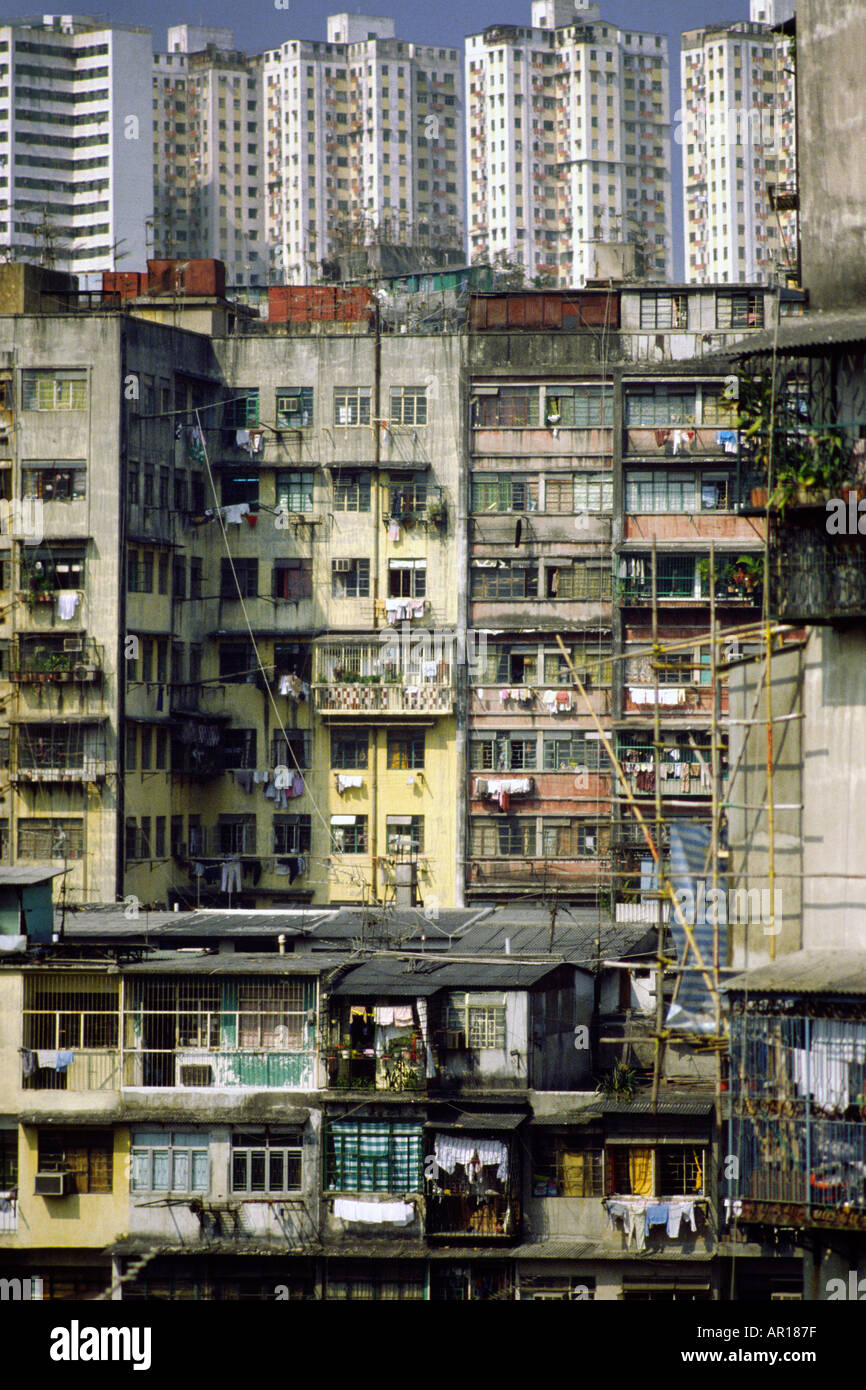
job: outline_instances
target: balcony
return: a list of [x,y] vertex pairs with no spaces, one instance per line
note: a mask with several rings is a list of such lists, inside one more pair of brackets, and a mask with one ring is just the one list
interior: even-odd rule
[[770,565],[769,608],[771,614],[777,621],[827,625],[866,617],[866,541],[858,533],[833,535],[827,532],[827,514],[823,502],[815,507],[788,507],[783,515],[772,516],[770,523],[769,560]]
[[314,684],[313,689],[315,710],[324,717],[349,716],[353,718],[382,715],[400,719],[415,716],[437,717],[453,714],[453,688],[449,685],[424,684],[414,687],[405,687],[398,684],[364,683],[344,683]]
[[[664,684],[659,686],[657,701],[655,686],[634,683],[623,687],[623,714],[628,715],[643,715],[651,720],[656,703],[659,703],[662,719],[690,716],[699,713],[711,716],[714,704],[712,686],[683,684],[678,686]],[[721,693],[721,713],[726,714],[729,708],[729,693],[727,687],[723,687]]]
[[102,661],[101,650],[91,638],[77,637],[44,641],[32,641],[22,638],[13,654],[9,678],[16,683],[91,683],[99,679],[102,673]]
[[187,1047],[172,1049],[145,1048],[126,1052],[123,1058],[122,1083],[124,1087],[199,1089],[203,1088],[312,1089],[315,1084],[314,1054],[308,1049],[275,1050],[226,1047],[217,1049]]
[[9,779],[14,783],[93,782],[104,779],[108,770],[103,729],[90,723],[39,723],[23,722],[18,725]]
[[411,1043],[395,1042],[379,1051],[373,1049],[359,1051],[344,1047],[332,1047],[322,1055],[327,1088],[335,1090],[369,1090],[393,1092],[412,1091],[417,1092],[425,1090],[425,1050],[420,1036]]
[[[659,603],[692,605],[708,603],[710,597],[709,558],[663,554],[658,557],[656,581],[656,596]],[[716,601],[724,604],[760,606],[763,575],[763,557],[755,553],[736,557],[717,554],[714,593]],[[618,602],[628,605],[647,605],[653,602],[652,561],[650,556],[629,554],[621,556],[617,592]]]

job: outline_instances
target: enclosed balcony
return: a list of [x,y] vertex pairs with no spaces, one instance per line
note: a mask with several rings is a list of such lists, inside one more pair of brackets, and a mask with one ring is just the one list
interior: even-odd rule
[[769,610],[778,621],[827,625],[866,617],[866,537],[853,530],[838,535],[828,533],[828,516],[825,503],[810,507],[789,506],[782,515],[772,516],[770,524],[769,556],[770,562]]
[[426,1088],[426,1049],[416,1004],[402,999],[380,1004],[348,997],[335,1000],[336,1010],[331,1019],[329,1043],[323,1054],[324,1084],[334,1090],[420,1091]]
[[69,637],[51,636],[30,638],[22,636],[12,654],[10,666],[10,680],[21,683],[59,683],[63,682],[92,683],[102,676],[102,651],[92,639],[84,636]]
[[783,1015],[778,1000],[772,1001],[769,1014],[765,998],[737,1004],[731,1020],[731,1151],[740,1154],[741,1174],[737,1189],[741,1219],[763,1224],[814,1225],[866,1230],[866,1025],[862,1003],[850,996],[842,1018],[819,1016],[829,1011],[826,1000],[811,994],[805,1010]]
[[521,1215],[518,1152],[513,1133],[524,1117],[517,1114],[496,1116],[497,1130],[484,1131],[479,1124],[475,1132],[468,1134],[460,1124],[433,1133],[432,1174],[427,1186],[427,1232],[429,1237],[458,1237],[477,1243],[517,1241],[521,1227]]
[[406,635],[386,632],[379,643],[360,642],[316,647],[314,654],[313,700],[316,711],[326,718],[350,717],[355,720],[369,716],[402,719],[408,717],[436,718],[453,713],[453,653],[442,648],[441,635],[428,632],[413,633],[407,641]]
[[[658,602],[666,604],[707,604],[710,597],[710,561],[707,555],[659,553],[657,559],[655,592]],[[717,603],[760,606],[763,578],[763,555],[755,553],[721,554],[716,555],[714,593]],[[629,552],[620,556],[617,580],[619,602],[629,605],[651,604],[653,600],[652,558],[650,554]]]
[[92,782],[104,779],[107,773],[105,731],[103,722],[77,720],[60,722],[56,717],[52,723],[22,722],[17,725],[10,775],[12,781],[20,783],[74,782]]

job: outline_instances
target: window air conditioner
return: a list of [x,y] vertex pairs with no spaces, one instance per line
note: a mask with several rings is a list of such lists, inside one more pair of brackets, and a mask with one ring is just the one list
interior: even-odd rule
[[74,1174],[69,1170],[46,1172],[37,1172],[35,1176],[34,1194],[46,1197],[64,1197],[71,1194],[74,1190]]
[[66,652],[83,652],[83,639],[79,638],[65,638],[63,642],[63,650]]

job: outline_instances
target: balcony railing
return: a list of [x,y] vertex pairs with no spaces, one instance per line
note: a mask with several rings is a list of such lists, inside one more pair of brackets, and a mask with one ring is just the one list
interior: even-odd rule
[[580,881],[593,882],[605,853],[593,851],[590,855],[565,858],[488,858],[473,856],[468,865],[469,891],[489,891],[496,888],[517,889],[529,886],[569,887]]
[[829,535],[826,529],[826,514],[822,506],[819,513],[788,509],[783,518],[774,518],[771,525],[769,607],[771,614],[780,621],[827,625],[841,619],[863,618],[866,614],[866,547],[859,536]]
[[425,1089],[425,1048],[420,1041],[415,1045],[393,1046],[386,1051],[377,1054],[373,1052],[359,1053],[348,1048],[332,1047],[323,1056],[327,1088],[332,1089],[395,1091],[419,1091]]
[[65,1071],[58,1071],[55,1065],[39,1066],[40,1052],[30,1051],[35,1064],[30,1070],[22,1072],[22,1088],[29,1091],[106,1091],[118,1087],[120,1083],[120,1054],[116,1048],[90,1049],[75,1048],[73,1052],[73,1059]]
[[736,431],[725,425],[701,427],[690,425],[679,426],[647,427],[628,427],[625,432],[623,453],[633,456],[652,458],[660,457],[679,458],[730,454],[736,456],[738,449]]
[[21,642],[12,655],[10,674],[11,681],[26,683],[92,682],[100,676],[102,664],[100,651],[92,639],[82,638],[65,640],[62,646]]
[[[750,1116],[734,1122],[742,1174],[737,1191],[746,1207],[752,1204],[802,1208],[806,1221],[814,1220],[824,1225],[850,1226],[852,1215],[861,1229],[866,1228],[866,1123],[838,1121],[825,1118]],[[773,1220],[766,1213],[748,1212],[752,1220]]]
[[146,1049],[126,1052],[123,1058],[122,1083],[124,1087],[197,1089],[201,1088],[310,1089],[315,1088],[315,1053],[308,1049],[279,1050],[238,1048],[208,1049],[190,1047],[179,1049]]
[[410,685],[352,682],[336,682],[313,685],[315,711],[324,714],[357,716],[387,714],[402,717],[417,715],[447,715],[453,712],[453,689],[451,685],[426,684]]

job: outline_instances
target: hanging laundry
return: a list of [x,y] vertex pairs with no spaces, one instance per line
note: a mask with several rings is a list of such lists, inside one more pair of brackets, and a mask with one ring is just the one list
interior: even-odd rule
[[243,517],[250,512],[250,507],[248,503],[241,503],[220,508],[225,524],[240,525]]
[[397,520],[392,519],[389,524],[388,529],[388,540],[394,542],[399,541],[401,534],[400,526]]
[[59,1050],[57,1054],[56,1065],[56,1071],[64,1075],[74,1060],[74,1052],[67,1050]]
[[57,617],[61,620],[68,621],[73,618],[80,599],[78,592],[74,590],[59,590],[57,596]]
[[305,788],[303,779],[299,772],[295,771],[293,775],[291,783],[285,790],[288,799],[294,799],[304,794]]
[[236,447],[249,451],[250,441],[250,431],[247,429],[238,429],[236,433],[235,441]]
[[736,453],[737,449],[737,435],[735,431],[728,429],[718,430],[716,436],[716,442],[717,446],[724,447],[725,453]]
[[248,794],[252,793],[253,779],[254,775],[252,771],[244,770],[235,770],[234,776],[236,783]]
[[426,661],[422,663],[422,674],[425,679],[435,679],[438,672],[438,662],[434,661]]
[[32,1076],[37,1069],[37,1056],[35,1052],[26,1048],[21,1048],[22,1058],[22,1071],[24,1077]]
[[352,788],[361,788],[363,784],[363,778],[359,775],[350,775],[338,774],[336,779],[338,792],[342,795],[345,790]]
[[241,890],[241,865],[238,859],[224,861],[221,867],[221,876],[220,883],[222,892],[228,893]]

